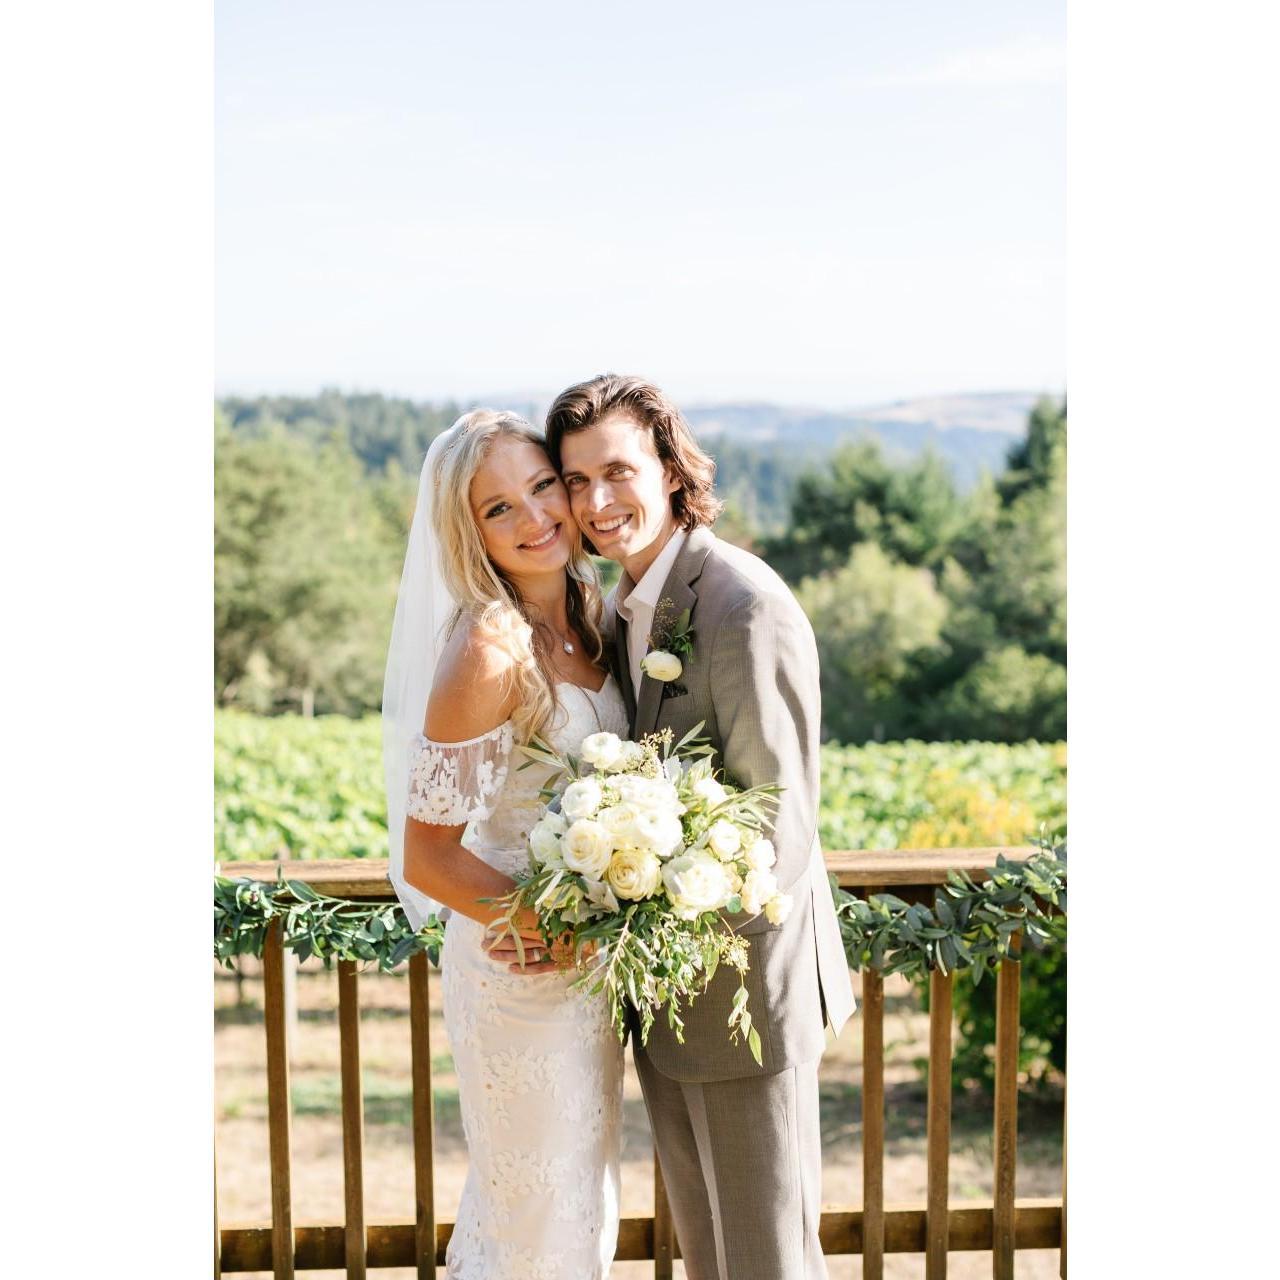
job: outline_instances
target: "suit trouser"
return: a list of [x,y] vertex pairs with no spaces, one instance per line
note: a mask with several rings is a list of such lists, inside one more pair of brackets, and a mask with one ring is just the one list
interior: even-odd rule
[[705,1083],[681,1083],[659,1072],[638,1045],[635,1058],[688,1280],[828,1280],[819,1239],[821,1204],[821,1143],[817,1060],[773,1074]]

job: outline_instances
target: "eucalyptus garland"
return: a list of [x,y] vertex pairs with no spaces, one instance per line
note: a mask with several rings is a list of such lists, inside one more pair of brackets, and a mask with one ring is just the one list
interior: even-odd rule
[[872,894],[862,899],[832,884],[837,914],[850,967],[915,977],[935,969],[945,973],[969,968],[974,986],[1012,952],[1014,935],[1020,935],[1025,946],[1038,951],[1066,941],[1066,842],[1054,843],[1043,835],[1034,842],[1040,849],[1023,863],[997,855],[997,865],[979,885],[964,871],[950,870],[946,883],[935,892],[933,907],[907,903],[891,893]]
[[234,970],[236,957],[243,955],[261,956],[270,925],[277,919],[283,920],[283,946],[296,952],[300,961],[316,956],[329,969],[335,959],[376,963],[381,971],[390,972],[414,954],[424,950],[433,964],[438,965],[444,927],[433,914],[422,929],[415,933],[399,903],[362,903],[321,894],[303,881],[284,879],[281,868],[274,884],[248,878],[214,876],[214,955],[225,967]]
[[[1042,837],[1035,841],[1040,850],[1021,863],[998,857],[996,866],[980,885],[963,871],[949,871],[946,883],[935,892],[934,905],[909,904],[889,892],[860,897],[831,884],[849,967],[915,976],[931,971],[971,970],[974,985],[1012,951],[1014,934],[1035,951],[1066,940],[1066,846]],[[434,915],[415,933],[398,903],[362,903],[321,894],[303,881],[285,880],[281,868],[274,883],[217,875],[214,879],[214,956],[233,971],[238,955],[261,956],[270,924],[281,918],[284,944],[302,960],[315,956],[329,969],[335,959],[372,963],[387,973],[421,950],[438,966],[444,927]]]

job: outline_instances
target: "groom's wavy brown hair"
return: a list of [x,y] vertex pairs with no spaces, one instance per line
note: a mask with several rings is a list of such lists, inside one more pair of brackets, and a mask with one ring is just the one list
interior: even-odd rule
[[657,386],[637,376],[606,373],[572,386],[561,393],[546,413],[546,446],[557,470],[562,470],[561,447],[564,437],[586,430],[615,413],[627,413],[649,431],[658,458],[673,471],[681,486],[671,494],[673,513],[685,531],[712,524],[724,508],[714,493],[715,461],[701,449],[682,414]]

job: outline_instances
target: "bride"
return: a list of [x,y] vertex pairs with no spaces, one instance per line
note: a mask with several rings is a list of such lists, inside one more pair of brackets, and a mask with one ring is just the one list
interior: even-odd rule
[[520,747],[536,734],[560,749],[575,749],[585,735],[605,729],[626,737],[627,717],[622,696],[602,666],[599,587],[570,510],[567,492],[532,426],[513,413],[475,409],[433,442],[423,468],[388,658],[383,714],[392,882],[415,929],[443,906],[447,921],[441,961],[444,1016],[457,1074],[469,1165],[445,1274],[463,1280],[604,1280],[618,1236],[622,1054],[603,1002],[568,990],[572,980],[546,951],[532,912],[518,921],[527,967],[503,964],[487,951],[498,910],[488,901],[506,894],[527,866],[526,836],[539,815],[546,768],[525,763]]

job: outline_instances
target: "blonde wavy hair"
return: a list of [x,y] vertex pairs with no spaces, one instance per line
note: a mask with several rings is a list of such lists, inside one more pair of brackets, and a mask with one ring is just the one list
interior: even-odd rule
[[[558,708],[546,629],[539,626],[513,582],[489,558],[469,500],[472,480],[497,439],[507,436],[546,449],[546,440],[528,421],[513,412],[477,409],[462,416],[454,425],[455,437],[437,460],[434,478],[434,520],[445,580],[458,609],[449,625],[450,634],[464,618],[487,637],[496,640],[514,661],[512,677],[518,704],[512,718],[517,738],[524,743],[546,730]],[[600,634],[601,596],[596,568],[585,551],[577,525],[568,521],[572,549],[566,566],[568,618],[595,662],[600,662],[604,645]]]

